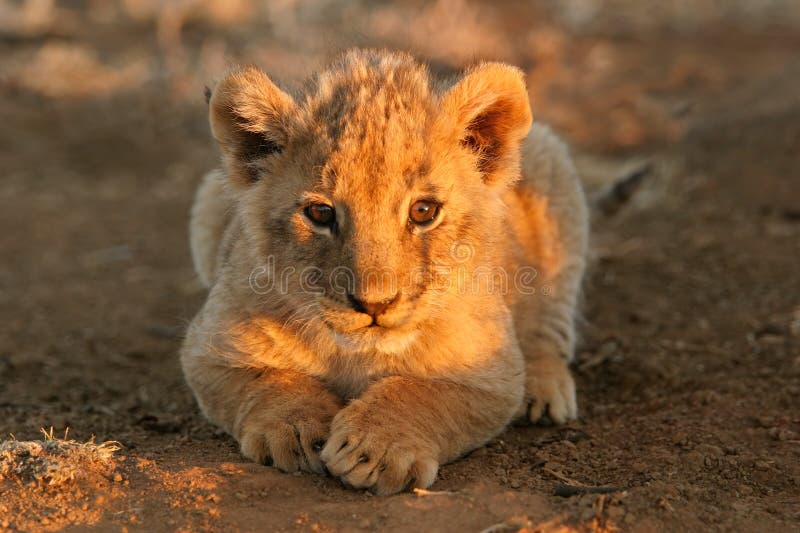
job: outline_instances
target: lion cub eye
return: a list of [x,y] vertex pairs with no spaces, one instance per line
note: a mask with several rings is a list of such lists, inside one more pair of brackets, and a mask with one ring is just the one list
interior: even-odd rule
[[335,221],[335,211],[333,207],[325,204],[317,203],[306,206],[304,213],[314,224],[325,226],[331,226]]
[[410,206],[409,219],[415,224],[424,226],[433,222],[437,218],[441,205],[431,200],[418,200]]

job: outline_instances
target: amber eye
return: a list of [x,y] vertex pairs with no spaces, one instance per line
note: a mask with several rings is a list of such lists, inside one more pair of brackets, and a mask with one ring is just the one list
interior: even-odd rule
[[433,222],[437,218],[441,205],[431,200],[418,200],[410,206],[409,219],[414,223],[418,225],[427,225]]
[[333,207],[325,204],[316,203],[307,206],[304,210],[305,215],[313,222],[318,225],[327,226],[331,226],[335,221],[335,212]]

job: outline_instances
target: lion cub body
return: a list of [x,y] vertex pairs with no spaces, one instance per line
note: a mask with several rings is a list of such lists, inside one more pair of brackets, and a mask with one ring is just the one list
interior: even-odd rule
[[[351,485],[386,493],[433,483],[439,464],[453,460],[497,435],[515,415],[536,421],[546,414],[559,423],[576,416],[575,389],[567,365],[573,354],[575,308],[584,267],[588,229],[584,195],[564,147],[545,126],[531,126],[527,95],[519,71],[500,64],[482,64],[451,83],[432,79],[427,70],[405,54],[353,50],[291,95],[277,88],[265,75],[253,69],[234,72],[215,87],[210,102],[210,125],[223,153],[223,169],[208,174],[198,190],[191,221],[192,252],[198,275],[210,289],[209,299],[191,325],[181,354],[185,374],[206,416],[237,438],[246,457],[287,470],[330,471]],[[436,210],[432,219],[417,225],[409,214],[416,201]],[[321,205],[335,214],[333,221],[322,225],[310,218],[308,207]]]

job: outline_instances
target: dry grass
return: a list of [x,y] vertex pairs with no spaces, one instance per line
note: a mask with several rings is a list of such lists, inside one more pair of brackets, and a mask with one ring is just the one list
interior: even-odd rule
[[118,443],[111,441],[98,444],[93,441],[81,442],[67,439],[67,434],[62,438],[55,438],[52,427],[49,432],[43,429],[44,439],[35,441],[18,441],[14,439],[0,443],[0,482],[17,480],[23,483],[33,482],[40,487],[57,487],[80,478],[99,474],[108,478],[117,466],[114,455],[120,448]]

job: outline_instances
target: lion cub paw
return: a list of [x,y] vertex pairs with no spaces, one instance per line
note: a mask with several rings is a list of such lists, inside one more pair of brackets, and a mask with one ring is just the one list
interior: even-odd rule
[[321,457],[331,474],[341,478],[345,484],[358,489],[367,489],[380,495],[393,494],[412,487],[419,488],[429,487],[435,480],[439,466],[434,449],[417,436],[413,428],[404,428],[396,419],[380,421],[365,416],[366,408],[363,402],[355,401],[336,416],[332,424],[331,435],[321,453]]
[[289,415],[269,412],[249,417],[243,426],[240,439],[241,452],[246,458],[258,463],[271,465],[285,472],[305,471],[324,474],[325,469],[319,455],[328,437],[331,421],[340,406],[333,401],[327,405],[317,405],[305,410],[297,411]]
[[533,423],[541,422],[546,414],[555,424],[562,424],[577,417],[577,401],[574,381],[566,362],[559,357],[545,357],[529,362],[527,366],[526,387],[525,400],[520,415]]

